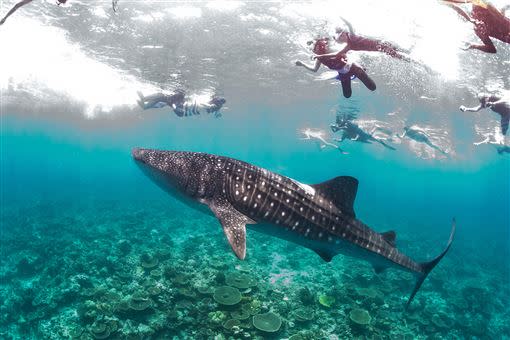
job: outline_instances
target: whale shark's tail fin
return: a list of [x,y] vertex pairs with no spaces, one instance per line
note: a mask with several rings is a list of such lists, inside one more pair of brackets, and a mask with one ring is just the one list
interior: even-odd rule
[[447,245],[441,254],[439,254],[436,258],[431,261],[422,263],[420,264],[422,271],[416,282],[414,289],[409,298],[405,307],[407,309],[426,278],[432,270],[440,261],[448,251],[452,243],[455,234],[456,228],[456,222],[454,218],[452,222],[452,227],[449,239]]

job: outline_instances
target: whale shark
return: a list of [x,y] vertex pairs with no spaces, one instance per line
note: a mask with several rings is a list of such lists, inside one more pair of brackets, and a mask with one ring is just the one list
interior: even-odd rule
[[396,233],[392,231],[378,233],[356,218],[353,206],[358,186],[358,179],[348,176],[339,176],[321,183],[309,185],[242,161],[226,157],[204,153],[134,148],[132,152],[132,157],[146,175],[163,189],[185,203],[215,216],[222,226],[225,235],[235,255],[242,260],[246,257],[246,226],[263,233],[296,243],[314,251],[325,261],[330,262],[335,255],[340,254],[363,259],[371,263],[376,273],[388,268],[397,268],[414,274],[417,279],[415,286],[407,302],[406,307],[410,304],[427,276],[449,250],[455,233],[455,220],[453,220],[450,236],[446,246],[437,257],[427,262],[416,262],[398,250],[396,246]]

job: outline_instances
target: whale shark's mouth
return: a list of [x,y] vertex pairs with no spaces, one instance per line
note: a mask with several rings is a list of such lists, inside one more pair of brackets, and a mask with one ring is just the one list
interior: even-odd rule
[[143,157],[146,152],[146,150],[141,148],[133,148],[131,153],[134,160],[138,162],[146,164],[145,163],[147,162],[145,162]]

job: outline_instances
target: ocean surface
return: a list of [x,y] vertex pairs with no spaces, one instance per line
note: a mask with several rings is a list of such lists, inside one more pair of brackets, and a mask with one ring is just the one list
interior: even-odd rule
[[[460,112],[459,105],[477,106],[477,92],[510,91],[510,46],[495,40],[498,54],[461,50],[464,42],[477,42],[471,26],[460,19],[452,10],[433,1],[173,1],[119,1],[117,13],[112,10],[110,1],[70,1],[63,7],[51,1],[34,2],[18,10],[0,28],[0,101],[1,123],[0,160],[0,339],[510,339],[510,153],[498,153],[495,144],[473,144],[487,139],[509,144],[499,133],[499,115],[487,109],[476,113]],[[395,230],[399,249],[420,263],[436,257],[447,243],[453,217],[458,227],[451,249],[429,276],[407,312],[403,308],[414,286],[415,276],[393,268],[376,275],[369,262],[338,255],[328,264],[309,249],[247,229],[247,258],[240,262],[233,253],[217,220],[175,200],[146,177],[130,157],[134,147],[205,152],[240,159],[308,184],[319,183],[341,175],[356,177],[360,182],[354,206],[357,218],[379,232]],[[407,63],[379,53],[350,52],[349,57],[363,65],[378,87],[373,93],[354,79],[352,98],[343,98],[339,82],[307,71],[294,65],[296,59],[312,64],[306,41],[332,31],[339,22],[338,14],[350,20],[357,32],[390,40],[409,50],[416,62]],[[206,114],[178,118],[169,107],[143,110],[137,105],[137,90],[147,94],[180,89],[197,99],[218,95],[227,99],[219,118]],[[393,151],[376,142],[334,141],[341,135],[330,130],[337,113],[355,115],[354,121],[366,131],[381,132]],[[426,133],[433,147],[401,135],[407,125]],[[0,15],[5,14],[15,1],[2,1]]]

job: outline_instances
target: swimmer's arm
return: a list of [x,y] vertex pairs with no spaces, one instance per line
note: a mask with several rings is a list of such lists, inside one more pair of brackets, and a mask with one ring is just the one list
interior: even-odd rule
[[340,51],[336,52],[326,53],[328,54],[315,55],[311,58],[316,59],[327,57],[334,57],[345,54],[346,52],[350,50],[349,44],[345,44],[345,45]]
[[465,112],[477,112],[484,108],[481,104],[479,106],[470,108],[463,106],[465,105],[460,106],[460,111]]
[[15,5],[13,7],[4,17],[4,18],[0,20],[0,25],[2,25],[10,15],[12,15],[16,10],[25,5],[33,1],[34,0],[24,0],[19,2]]
[[310,71],[315,72],[317,72],[320,67],[321,63],[320,60],[317,59],[315,62],[314,66],[311,66],[304,63],[300,61],[297,61],[295,62],[296,66],[301,66],[305,68]]
[[472,144],[476,146],[480,145],[490,143],[490,139],[489,137],[485,137],[487,138],[479,142],[475,142]]
[[508,104],[508,100],[507,100],[503,98],[502,98],[498,100],[493,102],[487,102],[487,107],[489,107],[489,108],[496,105],[502,105],[500,104],[506,105]]
[[349,32],[352,34],[354,34],[354,31],[352,26],[351,23],[344,18],[340,16],[340,19],[345,23],[348,28]]
[[487,3],[485,8],[493,15],[498,16],[504,16],[504,11],[509,8],[504,8],[510,6],[508,5],[507,5],[501,9],[501,11],[493,5],[489,3]]
[[458,6],[453,4],[449,4],[448,6],[452,8],[454,10],[461,16],[466,20],[470,22],[474,22],[474,20],[463,10]]

